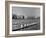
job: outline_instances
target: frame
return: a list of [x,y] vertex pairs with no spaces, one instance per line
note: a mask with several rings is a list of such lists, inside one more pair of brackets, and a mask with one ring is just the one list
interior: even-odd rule
[[[35,2],[6,1],[5,4],[6,7],[5,7],[5,37],[18,37],[18,36],[35,36],[35,35],[44,35],[45,34],[45,4],[44,3],[35,3]],[[41,28],[42,28],[42,31],[38,33],[36,33],[37,32],[33,33],[33,31],[31,33],[28,33],[29,31],[26,34],[15,34],[16,32],[12,33],[10,31],[11,26],[10,26],[10,21],[11,19],[10,19],[10,14],[12,14],[9,11],[11,11],[11,9],[10,9],[12,6],[15,7],[16,6],[16,7],[19,6],[19,5],[15,5],[15,4],[22,4],[22,5],[20,5],[20,8],[22,6],[23,7],[23,5],[27,5],[28,6],[28,5],[38,5],[39,7],[42,6],[42,9],[40,11],[42,10],[41,14],[42,13],[41,15],[44,15],[42,17],[43,20],[41,20],[43,22],[41,23],[42,25],[41,25],[42,27]],[[11,7],[10,7],[10,4],[11,4]],[[27,24],[27,25],[30,25],[30,24]],[[32,8],[33,6],[31,6]],[[36,8],[37,6],[36,7],[34,6]],[[12,5],[12,4],[14,4]],[[24,6],[25,7],[25,6]],[[29,6],[30,7],[30,6]],[[9,9],[10,9],[10,10]],[[43,12],[43,13],[42,13]],[[43,24],[42,23],[43,23]],[[43,26],[42,25],[43,25]],[[42,27],[43,27],[43,28]],[[15,31],[15,30],[14,30]],[[26,32],[26,31],[25,31]],[[18,33],[18,32],[17,32]],[[21,32],[20,33],[21,33]],[[11,33],[11,34],[10,33]]]

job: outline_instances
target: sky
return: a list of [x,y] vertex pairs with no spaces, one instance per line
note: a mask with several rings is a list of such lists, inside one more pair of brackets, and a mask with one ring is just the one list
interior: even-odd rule
[[40,8],[36,8],[32,7],[34,8],[30,7],[12,7],[12,14],[21,15],[28,16],[32,16],[30,17],[35,16],[37,17],[40,16]]

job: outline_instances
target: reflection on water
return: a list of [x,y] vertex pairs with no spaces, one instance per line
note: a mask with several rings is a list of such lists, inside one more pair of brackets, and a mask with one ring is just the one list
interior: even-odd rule
[[12,22],[12,30],[15,31],[19,31],[30,30],[39,30],[40,28],[40,19],[13,19]]

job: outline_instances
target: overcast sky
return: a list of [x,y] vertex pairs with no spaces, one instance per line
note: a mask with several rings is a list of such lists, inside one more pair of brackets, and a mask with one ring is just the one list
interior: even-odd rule
[[40,16],[40,8],[36,8],[28,7],[13,7],[12,12],[12,14],[20,15],[29,16]]

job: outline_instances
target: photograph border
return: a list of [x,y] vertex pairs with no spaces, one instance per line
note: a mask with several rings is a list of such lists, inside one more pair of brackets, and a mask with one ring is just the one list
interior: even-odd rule
[[[43,6],[41,5],[42,6],[38,5],[28,5],[24,4],[26,5],[18,4],[10,4],[10,8],[9,6],[10,9],[9,14],[10,12],[10,17],[8,18],[10,18],[9,22],[10,20],[9,30],[10,28],[9,32],[11,33],[8,34],[20,34],[31,33],[42,33],[43,31],[43,23],[42,19],[43,21],[42,17],[43,19],[43,14],[42,9],[43,11]],[[12,7],[28,7],[32,8],[30,7],[35,8],[41,8],[39,9],[40,11],[39,10],[40,15],[40,29],[38,30],[33,30],[21,31],[12,31],[12,21],[11,23],[12,19]]]
[[[41,3],[31,2],[27,2],[15,1],[5,1],[5,37],[14,37],[25,36],[30,36],[41,35],[45,35],[45,3]],[[17,3],[24,4],[35,5],[42,5],[43,7],[43,33],[36,33],[24,34],[9,34],[9,15],[10,17],[9,10],[9,4],[16,4]]]

